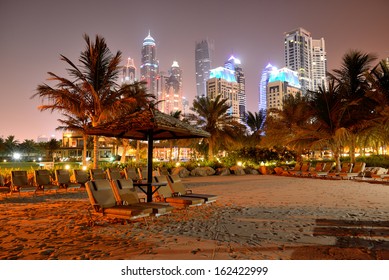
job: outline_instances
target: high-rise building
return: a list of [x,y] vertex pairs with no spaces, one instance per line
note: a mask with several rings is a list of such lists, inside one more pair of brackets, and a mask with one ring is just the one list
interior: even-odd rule
[[313,88],[311,88],[315,91],[318,91],[320,87],[324,89],[328,88],[327,87],[327,63],[325,46],[325,42],[323,38],[317,40],[315,39],[312,40],[312,72]]
[[147,86],[148,93],[155,95],[157,97],[158,94],[157,89],[157,79],[159,72],[159,62],[156,58],[156,46],[155,41],[153,37],[152,38],[149,31],[148,36],[144,39],[141,53],[142,55],[141,59],[140,74],[141,75],[140,79],[147,82]]
[[128,58],[127,63],[124,67],[123,65],[122,76],[122,83],[131,84],[135,82],[136,78],[136,68],[134,64],[134,60],[132,58]]
[[182,85],[182,71],[179,66],[177,61],[174,61],[169,71],[169,76],[160,76],[164,80],[161,84],[162,89],[161,94],[160,100],[162,101],[160,104],[160,111],[168,114],[172,112],[179,111],[183,112],[183,102],[182,104],[183,99],[182,92],[183,94]]
[[218,67],[210,70],[210,77],[206,83],[207,91],[206,93],[209,98],[213,99],[220,94],[222,99],[227,99],[226,104],[230,106],[228,113],[235,121],[239,121],[239,102],[238,95],[239,87],[235,75],[235,71],[222,67]]
[[301,93],[301,86],[299,80],[298,73],[289,69],[285,67],[275,71],[273,71],[270,73],[267,85],[267,110],[275,108],[282,110],[284,97],[290,94],[294,96],[299,93]]
[[259,103],[258,107],[259,111],[262,110],[267,110],[267,86],[270,74],[275,71],[277,71],[277,68],[273,66],[269,63],[264,69],[262,72],[259,87]]
[[326,55],[324,40],[322,37],[320,40],[313,40],[310,32],[302,28],[298,28],[289,32],[285,33],[285,55],[284,55],[286,67],[297,72],[299,76],[302,93],[305,94],[309,90],[318,90],[318,86],[326,85],[326,74],[327,70]]
[[242,124],[245,120],[246,116],[246,108],[247,106],[246,101],[245,82],[245,78],[243,70],[241,66],[241,61],[233,56],[232,54],[231,56],[225,64],[225,68],[229,69],[233,71],[234,71],[236,80],[238,84],[238,89],[239,111],[239,117]]
[[195,62],[196,78],[197,96],[202,97],[206,96],[206,82],[209,78],[211,66],[211,53],[212,47],[208,40],[204,40],[200,42],[196,42],[195,49]]

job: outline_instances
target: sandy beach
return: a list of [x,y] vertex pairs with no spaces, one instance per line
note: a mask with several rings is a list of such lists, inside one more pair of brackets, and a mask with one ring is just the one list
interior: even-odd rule
[[126,223],[105,219],[98,221],[94,227],[88,226],[90,204],[85,191],[70,191],[66,193],[39,195],[35,197],[31,195],[0,197],[0,259],[46,260],[51,259],[67,260],[72,259],[110,260],[115,259],[162,260],[180,259],[185,260],[251,260],[255,259],[274,260],[283,259],[287,260],[334,259],[352,260],[389,259],[389,185],[348,180],[328,180],[267,175],[256,175],[230,176],[189,177],[182,180],[193,192],[214,194],[219,196],[216,203],[183,210],[176,210],[170,215]]

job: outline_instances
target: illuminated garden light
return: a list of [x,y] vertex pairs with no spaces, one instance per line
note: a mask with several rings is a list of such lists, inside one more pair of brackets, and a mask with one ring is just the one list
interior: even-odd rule
[[87,166],[82,166],[82,170],[87,170]]
[[68,170],[70,169],[70,165],[66,164],[68,165],[65,165],[65,169]]
[[15,153],[14,152],[13,157],[15,160],[20,160],[21,158],[21,154],[19,153]]

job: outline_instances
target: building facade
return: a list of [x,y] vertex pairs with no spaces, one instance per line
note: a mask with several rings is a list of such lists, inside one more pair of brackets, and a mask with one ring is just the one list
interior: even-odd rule
[[168,114],[172,112],[179,111],[183,112],[183,105],[182,101],[183,99],[182,76],[182,71],[179,66],[177,61],[174,61],[171,67],[168,72],[169,72],[169,76],[160,76],[161,82],[161,88],[162,88],[160,100],[162,101],[160,104],[160,111],[164,112],[164,113]]
[[206,96],[206,83],[209,78],[211,66],[211,45],[208,40],[204,40],[200,42],[196,42],[195,49],[195,62],[196,80],[197,96],[202,97]]
[[327,87],[327,63],[325,46],[325,42],[323,38],[319,39],[313,39],[312,42],[312,80],[313,84],[312,86],[314,91],[319,91],[319,88],[326,89]]
[[308,90],[315,91],[319,90],[319,86],[327,86],[327,81],[326,77],[327,69],[327,61],[325,47],[325,42],[323,38],[317,40],[312,38],[310,32],[302,28],[298,28],[289,32],[285,33],[285,41],[284,39],[285,49],[284,58],[286,67],[298,73],[300,81],[302,93],[305,94]]
[[155,41],[153,37],[152,38],[149,31],[148,36],[144,39],[141,53],[141,57],[140,76],[140,80],[146,81],[147,83],[146,87],[149,93],[154,95],[154,96],[158,97],[157,86],[157,80],[159,72],[159,62],[156,57],[156,46]]
[[123,65],[122,74],[122,83],[125,84],[131,84],[135,82],[136,80],[136,68],[134,62],[135,61],[131,58],[128,58],[127,63],[124,67]]
[[267,87],[267,110],[272,109],[276,109],[283,110],[283,100],[287,95],[291,95],[295,96],[299,93],[302,93],[297,72],[291,70],[285,67],[275,71],[271,72],[268,80]]
[[206,81],[207,92],[207,96],[212,99],[216,98],[220,94],[222,99],[227,99],[227,103],[225,103],[231,107],[227,113],[236,121],[240,121],[239,110],[239,100],[238,96],[239,86],[236,80],[235,72],[229,69],[223,67],[220,67],[210,70],[210,78]]
[[267,110],[267,86],[269,79],[271,73],[278,70],[278,69],[269,63],[264,69],[262,72],[259,87],[259,102],[258,107],[259,111],[263,110]]
[[232,70],[235,74],[236,81],[238,84],[238,89],[239,111],[239,118],[241,123],[244,123],[246,116],[247,112],[246,111],[247,105],[245,87],[245,78],[243,70],[241,66],[241,61],[232,55],[227,61],[225,64],[225,68]]

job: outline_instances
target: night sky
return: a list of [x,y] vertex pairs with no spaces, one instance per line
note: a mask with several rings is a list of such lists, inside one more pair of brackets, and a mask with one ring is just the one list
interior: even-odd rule
[[122,51],[123,65],[128,56],[134,58],[136,65],[139,69],[142,43],[150,30],[157,45],[157,57],[160,62],[160,70],[167,71],[175,59],[183,71],[184,94],[189,100],[191,105],[196,92],[195,79],[194,48],[195,42],[207,38],[214,42],[215,48],[212,68],[222,66],[232,53],[242,61],[242,67],[245,73],[248,110],[253,112],[258,110],[258,87],[261,71],[269,62],[278,67],[283,67],[283,55],[284,33],[302,26],[311,33],[314,39],[324,38],[327,52],[328,70],[338,68],[342,57],[348,50],[355,49],[375,54],[381,59],[389,56],[389,0],[383,0],[326,0],[322,1],[310,0],[290,1],[268,0],[241,0],[237,1],[221,0],[212,1],[208,0],[185,1],[181,0],[103,1],[72,1],[40,0],[36,1],[0,0],[0,32],[1,44],[0,59],[1,63],[0,72],[0,137],[14,135],[18,140],[31,139],[36,140],[39,135],[56,135],[59,139],[62,133],[54,129],[58,126],[58,114],[38,111],[39,99],[31,99],[38,84],[46,82],[48,70],[65,77],[66,64],[58,59],[61,53],[76,63],[85,45],[82,35],[86,33],[93,38],[98,33],[105,38],[112,52]]

